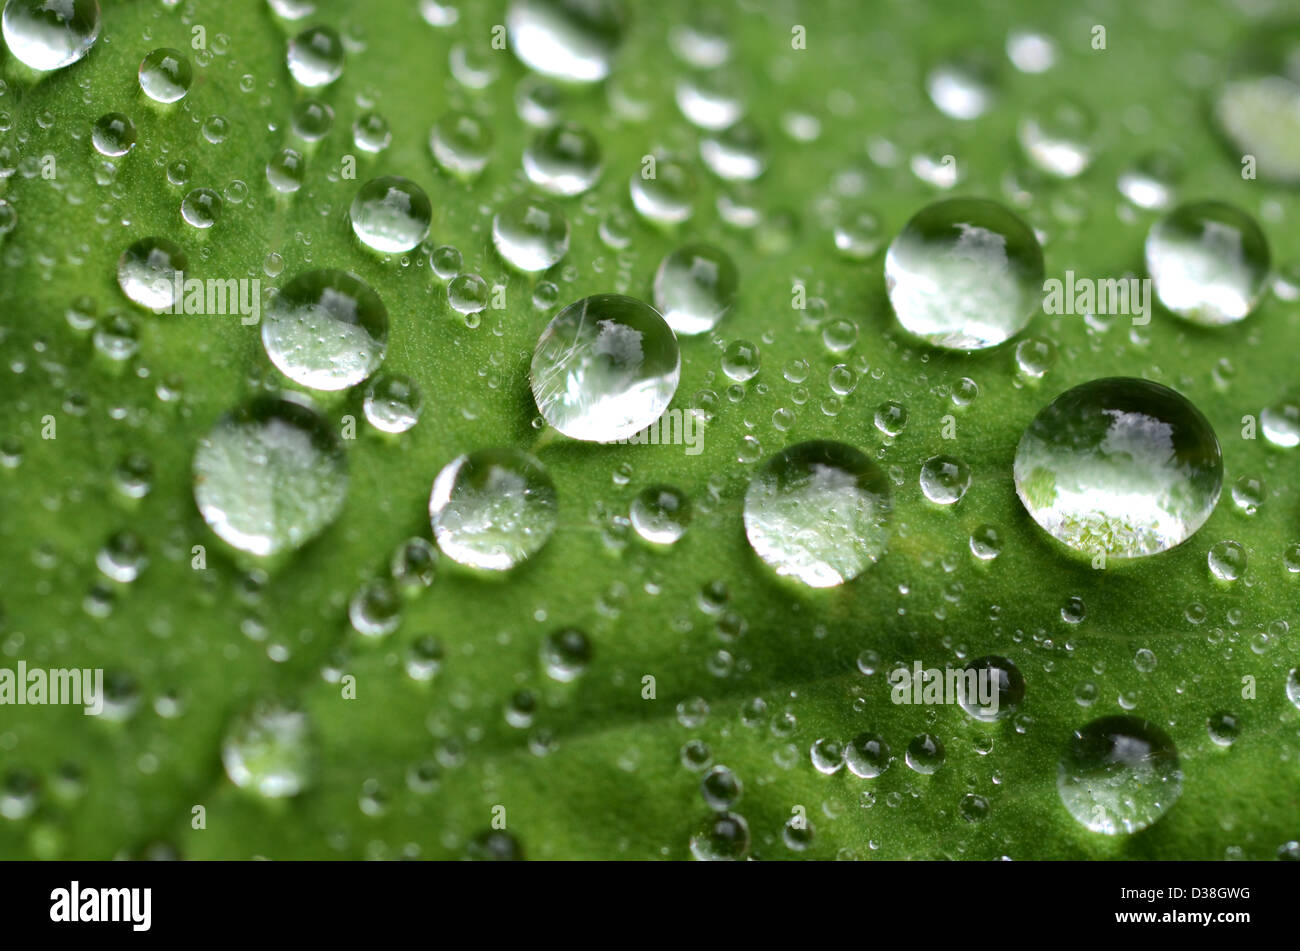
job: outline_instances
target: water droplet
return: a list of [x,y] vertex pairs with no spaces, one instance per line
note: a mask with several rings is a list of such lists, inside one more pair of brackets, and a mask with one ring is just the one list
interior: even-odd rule
[[557,495],[549,473],[536,459],[516,449],[486,449],[459,456],[441,470],[433,483],[429,509],[435,540],[443,553],[458,563],[481,570],[503,571],[514,567],[540,551],[557,525]]
[[573,83],[596,83],[608,76],[625,31],[627,18],[622,0],[514,0],[507,13],[506,22],[511,48],[525,65],[543,75]]
[[986,524],[978,527],[970,534],[969,545],[972,554],[981,561],[990,561],[996,559],[1001,553],[1003,546],[1002,534],[996,526]]
[[347,493],[346,458],[328,422],[304,398],[286,395],[282,397],[259,397],[222,417],[198,445],[193,462],[194,494],[200,513],[216,534],[236,548],[263,556],[299,548],[333,522],[341,510]]
[[1117,182],[1119,190],[1126,199],[1138,207],[1146,209],[1165,209],[1173,204],[1176,188],[1183,176],[1183,163],[1174,153],[1164,150],[1144,154],[1121,171]]
[[855,736],[848,745],[845,752],[845,762],[850,772],[861,778],[875,778],[888,769],[892,759],[889,744],[879,735],[867,732]]
[[925,496],[931,501],[940,505],[950,505],[960,501],[970,486],[971,480],[971,471],[969,465],[962,460],[949,455],[939,455],[929,458],[922,466],[920,472],[920,485]]
[[833,230],[833,236],[835,247],[843,257],[850,260],[861,261],[868,259],[878,251],[882,241],[881,226],[878,216],[872,211],[855,208],[839,219]]
[[167,309],[175,302],[177,277],[185,271],[188,263],[186,254],[177,244],[163,237],[147,237],[134,242],[119,258],[117,269],[117,280],[124,294],[134,303],[144,308],[159,311]]
[[994,97],[994,79],[992,65],[979,55],[961,55],[936,64],[926,76],[926,89],[932,101],[939,110],[951,118],[962,120],[971,120],[980,117],[991,107]]
[[721,812],[712,815],[702,823],[690,839],[690,851],[694,858],[701,861],[723,861],[740,860],[749,852],[750,834],[747,822],[737,813]]
[[975,672],[977,678],[988,677],[996,697],[996,703],[985,704],[980,700],[978,687],[973,695],[963,689],[959,701],[964,711],[973,718],[982,722],[993,722],[1006,719],[1015,713],[1025,696],[1026,686],[1024,678],[1016,665],[1005,657],[991,655],[975,659],[966,665],[965,670]]
[[700,156],[706,167],[718,178],[730,182],[748,182],[759,178],[767,168],[768,152],[765,138],[758,126],[748,120],[742,119],[724,130],[703,138],[699,145]]
[[101,26],[100,0],[66,0],[54,4],[46,0],[7,0],[3,14],[3,32],[5,43],[10,53],[27,66],[38,71],[49,71],[63,68],[82,59],[97,40]]
[[1223,540],[1210,547],[1207,556],[1208,566],[1216,579],[1230,582],[1239,579],[1246,569],[1247,563],[1247,554],[1245,548],[1239,543],[1233,540]]
[[392,139],[392,135],[389,124],[384,117],[374,112],[368,112],[355,119],[352,129],[354,145],[360,150],[373,154],[381,152],[388,147]]
[[701,129],[713,131],[721,131],[735,124],[743,115],[745,106],[742,94],[742,82],[739,74],[730,70],[704,71],[686,75],[675,85],[675,100],[683,116],[692,124]]
[[1296,146],[1300,139],[1300,70],[1296,65],[1296,45],[1300,38],[1294,23],[1281,24],[1274,22],[1260,30],[1238,57],[1238,69],[1212,93],[1211,111],[1216,124],[1229,146],[1234,164],[1247,155],[1254,157],[1260,178],[1288,184],[1300,183],[1300,153]]
[[1249,476],[1242,476],[1234,484],[1232,490],[1232,497],[1235,504],[1247,515],[1255,515],[1263,503],[1266,496],[1265,486],[1262,480]]
[[676,225],[690,218],[693,212],[697,188],[695,177],[688,166],[676,160],[664,158],[657,160],[652,174],[648,175],[642,171],[635,173],[630,180],[630,193],[633,204],[640,215],[650,222],[664,226]]
[[715,765],[703,775],[700,785],[701,794],[709,808],[719,811],[724,811],[733,807],[741,798],[743,786],[740,780],[733,771],[723,765]]
[[552,195],[567,196],[579,195],[591,189],[599,179],[602,170],[600,146],[594,136],[584,126],[569,122],[538,133],[523,154],[523,167],[527,178],[540,189]]
[[557,681],[567,683],[576,680],[589,666],[592,656],[591,642],[585,633],[575,628],[567,627],[555,631],[548,635],[542,644],[541,653],[542,661],[548,676]]
[[408,179],[398,176],[387,176],[370,180],[358,190],[350,209],[350,217],[354,233],[366,246],[383,253],[394,254],[412,250],[428,236],[432,217],[432,207],[428,196],[420,186]]
[[631,525],[643,539],[654,544],[671,545],[678,541],[685,533],[689,519],[689,504],[686,496],[674,487],[663,485],[654,485],[646,488],[634,498],[630,511]]
[[118,157],[126,154],[135,146],[137,139],[136,128],[130,118],[120,113],[107,113],[99,118],[95,123],[92,130],[92,141],[95,148],[100,154],[110,157]]
[[1266,238],[1253,217],[1226,202],[1208,201],[1181,205],[1153,224],[1145,244],[1146,266],[1161,304],[1178,316],[1203,326],[1219,326],[1242,320],[1253,311],[1264,293],[1270,265],[1270,252]]
[[310,142],[316,142],[323,138],[332,127],[335,117],[334,110],[328,104],[312,97],[295,104],[291,114],[291,123],[294,133],[304,140]]
[[293,78],[302,86],[311,88],[328,85],[338,79],[342,72],[344,61],[344,47],[338,33],[326,26],[316,26],[303,30],[290,41],[287,53],[287,64]]
[[141,62],[138,72],[139,85],[148,98],[161,103],[172,103],[180,100],[189,92],[193,79],[193,71],[189,60],[179,51],[168,47],[152,50]]
[[1206,522],[1217,501],[1222,483],[1223,466],[1219,443],[1209,422],[1185,397],[1159,384],[1126,377],[1087,382],[1060,395],[1034,418],[1018,445],[1014,466],[1017,493],[1031,517],[1051,535],[1074,550],[1123,558],[1151,555],[1181,544]]
[[377,294],[356,275],[336,270],[319,270],[303,273],[282,287],[270,305],[260,328],[266,353],[278,369],[297,384],[320,390],[341,390],[363,381],[378,368],[384,357],[388,331],[387,311]]
[[314,771],[313,731],[306,714],[291,707],[270,701],[261,701],[234,722],[222,739],[222,761],[227,775],[236,785],[268,798],[295,797],[311,783]]
[[480,118],[461,112],[449,112],[436,121],[430,133],[429,146],[436,161],[446,172],[463,179],[470,179],[480,174],[490,159],[493,145],[493,138],[490,128]]
[[1227,747],[1232,745],[1241,733],[1241,725],[1239,719],[1231,713],[1222,711],[1211,715],[1207,720],[1207,729],[1213,742],[1220,746]]
[[124,530],[112,534],[97,554],[96,563],[101,572],[110,579],[123,583],[130,583],[136,580],[148,561],[142,540],[136,533],[129,530]]
[[564,257],[569,247],[569,226],[565,214],[552,202],[523,196],[502,207],[493,218],[492,233],[493,244],[503,259],[514,268],[524,272],[540,272],[552,267]]
[[728,345],[722,356],[722,369],[729,378],[737,382],[745,382],[753,378],[759,371],[761,363],[759,346],[741,338]]
[[935,773],[943,765],[945,758],[945,749],[938,737],[928,733],[922,733],[911,740],[906,750],[905,761],[912,770],[923,775],[929,775]]
[[197,188],[186,194],[181,205],[181,214],[186,223],[197,229],[207,229],[213,227],[220,218],[222,207],[222,198],[215,190],[208,188]]
[[539,338],[531,364],[531,387],[539,411],[548,424],[571,438],[597,442],[611,442],[631,437],[657,420],[671,402],[680,378],[680,353],[675,335],[661,316],[645,302],[619,295],[597,295],[572,303],[559,312]]
[[306,163],[302,154],[292,149],[285,148],[275,154],[267,163],[266,174],[268,181],[275,190],[283,194],[295,193],[305,181]]
[[377,429],[389,433],[402,433],[408,431],[418,422],[422,408],[422,401],[417,385],[408,377],[395,374],[382,374],[373,379],[366,389],[363,407],[368,422]]
[[1130,716],[1119,715],[1098,719],[1075,731],[1059,763],[1057,786],[1062,802],[1074,818],[1091,831],[1109,835],[1137,832],[1154,824],[1180,796],[1182,777],[1176,749],[1171,739],[1155,724]]
[[737,296],[739,279],[736,267],[727,253],[711,245],[693,243],[674,250],[662,260],[656,272],[653,288],[655,306],[678,335],[694,335],[712,330],[731,309]]
[[1019,29],[1009,32],[1006,43],[1006,50],[1008,57],[1016,69],[1026,73],[1035,74],[1048,71],[1054,66],[1057,58],[1057,47],[1055,41],[1045,34],[1036,31]]
[[1300,444],[1300,405],[1288,402],[1282,402],[1265,408],[1261,413],[1260,418],[1261,429],[1267,441],[1276,446],[1283,448],[1292,448]]
[[973,350],[996,346],[1022,330],[1041,307],[1044,268],[1041,248],[1032,230],[1012,212],[996,202],[982,199],[949,199],[929,205],[912,218],[889,247],[885,261],[886,286],[895,312],[902,327],[934,346],[948,349]]
[[744,500],[744,521],[747,538],[757,555],[780,575],[790,577],[813,587],[831,587],[853,579],[875,563],[886,551],[889,533],[890,493],[888,481],[880,469],[858,450],[837,442],[817,441],[795,445],[771,457],[751,480]]
[[1094,152],[1095,120],[1091,112],[1082,104],[1072,99],[1061,98],[1026,115],[1020,120],[1017,130],[1019,143],[1030,161],[1042,171],[1059,178],[1074,178],[1083,173],[1092,162]]
[[878,430],[886,436],[893,437],[900,435],[906,426],[908,419],[908,412],[902,404],[894,401],[887,401],[879,406],[874,415],[874,424]]

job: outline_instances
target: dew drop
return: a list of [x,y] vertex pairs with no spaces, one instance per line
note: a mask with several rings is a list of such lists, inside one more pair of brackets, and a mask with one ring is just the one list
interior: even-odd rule
[[574,83],[596,83],[609,74],[626,28],[627,15],[622,0],[514,0],[507,13],[506,22],[511,48],[525,65],[537,72],[556,79]]
[[671,402],[680,378],[680,350],[673,331],[655,309],[637,299],[616,295],[596,295],[570,304],[558,313],[539,338],[531,363],[531,388],[537,407],[548,424],[571,438],[597,442],[612,442],[631,437],[657,420]]
[[524,152],[523,167],[528,180],[548,194],[563,196],[579,195],[591,189],[599,179],[602,169],[600,147],[594,136],[584,127],[575,123],[564,123],[539,133]]
[[369,377],[381,365],[387,345],[388,314],[378,295],[356,275],[336,270],[316,270],[303,273],[283,286],[270,304],[261,326],[262,342],[272,363],[292,381],[315,390],[343,390]]
[[124,294],[134,303],[144,308],[159,311],[165,310],[175,303],[177,278],[183,275],[188,263],[186,254],[177,244],[163,237],[146,237],[135,242],[122,253],[117,266],[117,280]]
[[422,408],[422,401],[417,385],[408,377],[396,374],[382,374],[377,376],[368,384],[364,398],[363,409],[368,422],[377,429],[389,433],[402,433],[410,430],[418,422]]
[[10,53],[27,66],[38,71],[51,71],[65,67],[82,59],[98,39],[101,26],[100,0],[63,0],[54,4],[46,0],[8,0],[4,6],[2,26],[5,43]]
[[889,247],[885,260],[886,285],[895,314],[903,328],[938,348],[976,350],[996,346],[1022,330],[1041,307],[1044,270],[1042,250],[1032,230],[1012,212],[996,202],[982,199],[949,199],[929,205],[912,218]]
[[1207,520],[1217,502],[1222,483],[1223,465],[1218,441],[1208,421],[1185,397],[1162,385],[1138,379],[1110,378],[1083,384],[1060,395],[1034,418],[1020,441],[1013,465],[1017,492],[1027,511],[1041,527],[1068,547],[1092,555],[1132,558],[1158,553],[1184,542]]
[[193,71],[190,62],[180,51],[169,48],[159,48],[147,54],[139,66],[138,78],[141,89],[151,100],[167,104],[176,102],[185,97],[192,85]]
[[262,556],[295,550],[326,528],[339,515],[347,494],[346,458],[328,422],[302,396],[258,397],[221,418],[197,446],[193,463],[194,496],[202,516],[217,535],[236,548]]
[[569,247],[569,225],[564,212],[551,202],[524,196],[513,201],[501,208],[493,218],[492,237],[494,246],[503,259],[511,266],[522,272],[540,272],[552,267],[564,257]]
[[462,455],[446,465],[435,478],[428,507],[435,540],[444,554],[460,564],[486,571],[509,570],[537,553],[549,539],[557,524],[557,495],[549,473],[536,459],[516,449],[485,449]]
[[685,495],[674,487],[663,485],[655,485],[646,488],[634,498],[630,511],[630,517],[633,528],[643,539],[654,544],[667,546],[676,543],[685,533],[689,519],[689,504]]
[[1169,311],[1193,323],[1209,327],[1239,322],[1253,311],[1263,295],[1270,267],[1270,252],[1266,238],[1252,216],[1228,203],[1208,201],[1181,205],[1153,224],[1145,243],[1145,261],[1158,299]]
[[301,85],[309,88],[325,86],[337,80],[342,73],[344,61],[344,47],[338,33],[326,26],[315,26],[302,31],[290,41],[287,53],[287,64],[293,78]]
[[653,287],[655,306],[678,335],[696,335],[712,330],[733,307],[738,291],[739,281],[737,269],[727,253],[711,245],[695,243],[674,250],[662,260],[656,272]]
[[1154,824],[1174,803],[1181,793],[1182,775],[1174,742],[1158,726],[1135,717],[1120,715],[1100,718],[1075,731],[1059,763],[1057,787],[1062,802],[1074,818],[1089,830],[1107,835],[1130,834]]
[[381,253],[394,254],[410,251],[416,247],[428,236],[432,218],[432,207],[428,196],[420,186],[408,179],[398,176],[387,176],[371,180],[359,189],[351,205],[350,215],[353,231],[363,244]]
[[313,777],[314,750],[312,729],[306,713],[274,701],[262,701],[234,721],[223,737],[221,751],[224,768],[231,781],[266,798],[281,798],[295,796],[307,788]]
[[884,554],[889,538],[890,489],[885,475],[860,451],[838,442],[814,441],[794,445],[771,457],[752,478],[744,499],[744,521],[747,538],[757,555],[781,576],[790,577],[812,587],[833,587],[857,577]]

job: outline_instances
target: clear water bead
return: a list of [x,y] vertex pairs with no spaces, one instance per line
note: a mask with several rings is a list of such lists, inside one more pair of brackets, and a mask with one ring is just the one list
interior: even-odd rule
[[896,316],[906,330],[936,347],[959,350],[977,350],[999,345],[1022,330],[1042,305],[1044,269],[1042,250],[1034,233],[1020,218],[999,203],[983,199],[949,199],[929,205],[912,218],[889,247],[885,260],[886,287]]
[[294,382],[313,389],[330,391],[345,389],[369,377],[381,364],[386,348],[388,328],[387,311],[377,294],[359,277],[339,270],[315,270],[299,275],[284,286],[274,298],[262,322],[261,333],[266,353],[276,367]]
[[656,272],[653,285],[655,306],[676,333],[682,335],[696,335],[712,330],[726,315],[735,303],[739,285],[738,273],[732,258],[724,251],[712,245],[693,243],[676,249],[663,259]]
[[7,0],[3,11],[2,24],[4,39],[10,53],[28,67],[40,71],[52,71],[71,65],[84,57],[97,40],[101,29],[101,14],[99,0]]
[[776,573],[818,588],[838,585],[857,577],[884,554],[889,539],[890,491],[888,480],[880,469],[858,450],[838,442],[814,441],[794,445],[771,457],[752,478],[744,499],[744,527],[751,547]]
[[335,520],[347,496],[346,458],[331,426],[303,396],[258,397],[221,418],[199,444],[193,460],[194,495],[199,511],[216,534],[234,547],[262,557],[298,549]]
[[432,218],[432,207],[428,196],[420,186],[408,179],[398,176],[388,176],[370,180],[358,190],[350,209],[350,218],[354,233],[367,246],[382,253],[395,254],[413,250],[428,236]]
[[1013,465],[1017,492],[1027,511],[1041,527],[1068,547],[1092,555],[1131,559],[1162,552],[1187,540],[1209,518],[1219,497],[1224,471],[1219,443],[1210,424],[1189,400],[1171,389],[1149,381],[1127,378],[1110,378],[1085,383],[1060,395],[1035,417],[1020,440]]
[[525,65],[537,72],[556,79],[574,83],[594,83],[604,79],[609,73],[626,28],[627,16],[622,0],[514,0],[507,12],[506,22],[511,48]]
[[462,565],[486,571],[503,571],[513,568],[538,552],[550,537],[557,524],[557,495],[549,473],[534,457],[515,449],[485,449],[459,456],[441,470],[433,483],[429,511],[435,540],[443,553]]
[[525,196],[508,203],[493,217],[492,236],[494,246],[504,260],[519,271],[528,272],[544,271],[559,262],[567,253],[569,245],[569,225],[564,212],[551,202]]
[[1129,834],[1145,829],[1166,813],[1181,794],[1182,775],[1175,746],[1167,734],[1153,723],[1131,716],[1119,715],[1098,719],[1075,731],[1059,763],[1057,787],[1061,800],[1072,816],[1089,830],[1106,835]]
[[680,379],[680,353],[676,335],[656,310],[642,301],[619,295],[598,295],[577,301],[561,310],[540,336],[532,359],[530,376],[533,395],[541,415],[551,427],[575,439],[598,442],[612,442],[629,438],[656,421],[666,411]]
[[1263,296],[1270,267],[1270,252],[1265,236],[1253,218],[1241,209],[1223,202],[1209,201],[1181,205],[1156,222],[1149,232],[1145,247],[1146,266],[1161,304],[1176,315],[1202,326],[1218,326],[1238,322],[1250,314]]

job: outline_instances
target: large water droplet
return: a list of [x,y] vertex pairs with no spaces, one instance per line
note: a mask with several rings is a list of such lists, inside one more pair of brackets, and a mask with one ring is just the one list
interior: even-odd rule
[[296,549],[330,525],[340,512],[347,494],[346,459],[330,425],[303,397],[285,395],[281,397],[259,397],[224,416],[198,444],[193,463],[194,493],[200,513],[216,534],[236,548],[263,556]]
[[722,250],[707,244],[693,243],[674,250],[662,260],[656,273],[653,286],[655,306],[678,335],[694,335],[712,330],[730,310],[736,299],[738,288],[738,272],[730,256]]
[[1224,202],[1208,201],[1181,205],[1156,222],[1149,232],[1145,247],[1146,265],[1161,303],[1175,314],[1199,325],[1218,326],[1242,320],[1255,308],[1264,293],[1270,265],[1268,242],[1255,220],[1247,213]]
[[575,123],[565,123],[539,133],[523,154],[523,168],[530,181],[549,194],[571,196],[586,192],[595,185],[601,174],[601,155],[599,145],[595,138],[586,128]]
[[232,723],[222,742],[222,761],[228,776],[236,785],[268,798],[282,798],[296,795],[310,784],[313,774],[314,751],[311,725],[305,713],[275,702],[262,701]]
[[399,176],[386,176],[369,181],[359,189],[351,205],[350,215],[353,231],[366,246],[383,253],[401,253],[414,249],[428,236],[432,217],[432,204],[422,188],[410,180]]
[[1036,522],[1066,546],[1089,554],[1128,558],[1155,554],[1184,542],[1211,516],[1222,486],[1223,464],[1218,440],[1208,421],[1185,397],[1159,384],[1139,379],[1113,378],[1088,382],[1061,394],[1034,418],[1018,445],[1013,472],[1019,497]]
[[621,0],[514,0],[507,13],[506,22],[512,50],[526,66],[544,75],[574,83],[595,83],[608,75],[625,30],[626,14]]
[[1171,739],[1156,725],[1136,717],[1119,715],[1098,719],[1075,731],[1059,763],[1057,786],[1062,802],[1074,818],[1091,831],[1111,835],[1136,832],[1153,824],[1170,808],[1180,795],[1182,778],[1176,749]]
[[616,295],[596,295],[568,305],[551,321],[538,340],[531,366],[531,384],[535,402],[547,423],[570,438],[606,443],[628,438],[652,424],[664,413],[676,390],[680,377],[680,351],[674,332],[652,306],[633,298]]
[[65,67],[82,59],[97,40],[101,26],[100,0],[8,0],[3,11],[3,35],[10,53],[27,66],[40,71],[50,71]]
[[446,171],[462,179],[470,179],[480,174],[490,159],[493,143],[492,131],[481,118],[462,112],[452,112],[444,115],[435,122],[430,134],[429,145],[435,160]]
[[812,441],[792,446],[770,458],[751,480],[744,500],[744,521],[747,538],[757,555],[780,575],[790,577],[813,587],[834,587],[858,576],[884,555],[889,535],[890,491],[887,477],[863,454],[850,446],[830,441]]
[[342,72],[344,61],[344,46],[337,32],[327,26],[315,26],[302,31],[290,41],[287,54],[288,67],[293,78],[304,87],[317,87],[327,85],[338,79]]
[[515,567],[536,553],[550,537],[557,525],[557,495],[549,473],[536,459],[516,449],[486,449],[459,456],[440,471],[433,484],[429,508],[434,537],[443,553],[458,563],[481,570],[502,571]]
[[147,54],[139,66],[138,75],[140,87],[149,98],[161,103],[173,103],[183,98],[189,91],[193,78],[193,71],[189,60],[179,51],[169,48],[159,48]]
[[1044,266],[1041,248],[1032,230],[1010,210],[995,202],[983,199],[950,199],[931,204],[914,216],[891,244],[885,259],[886,285],[895,314],[903,328],[936,347],[973,351],[998,345],[1022,330],[1041,306]]
[[177,244],[163,237],[146,237],[135,242],[121,255],[117,268],[118,283],[125,295],[139,306],[157,311],[165,310],[175,302],[177,295],[177,277],[183,274],[187,266],[187,255]]
[[523,272],[540,272],[556,264],[567,253],[569,245],[569,226],[564,212],[551,202],[525,196],[508,203],[494,216],[492,230],[493,245],[508,264]]
[[264,349],[277,368],[296,383],[318,390],[341,390],[367,379],[381,364],[386,348],[388,325],[387,311],[377,294],[356,275],[336,270],[316,270],[299,275],[282,288],[273,300],[261,325]]

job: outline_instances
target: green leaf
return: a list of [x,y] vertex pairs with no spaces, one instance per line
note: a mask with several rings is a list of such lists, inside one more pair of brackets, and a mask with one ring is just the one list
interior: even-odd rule
[[[953,155],[965,177],[959,193],[1005,199],[1009,175],[1030,196],[1019,212],[1044,235],[1047,276],[1142,274],[1142,243],[1155,214],[1124,207],[1114,181],[1124,166],[1155,147],[1175,147],[1187,160],[1179,195],[1231,201],[1261,219],[1277,262],[1295,261],[1297,194],[1243,176],[1205,118],[1205,94],[1254,25],[1217,6],[1191,18],[1135,3],[1106,14],[1107,48],[1095,49],[1089,15],[1034,3],[734,5],[721,15],[750,116],[766,138],[771,166],[750,192],[715,182],[697,158],[700,138],[674,105],[674,83],[686,73],[666,38],[699,4],[636,4],[617,68],[604,85],[563,90],[563,115],[592,129],[604,151],[605,175],[590,195],[561,201],[572,231],[569,255],[542,279],[558,284],[558,305],[608,291],[649,299],[658,261],[687,238],[723,247],[740,267],[740,300],[713,336],[683,338],[678,408],[716,403],[698,456],[679,446],[593,445],[542,436],[527,382],[533,344],[555,310],[532,303],[539,282],[510,272],[490,246],[491,212],[526,187],[519,158],[532,133],[515,115],[523,64],[490,42],[504,5],[463,2],[453,27],[429,27],[412,0],[319,0],[310,19],[287,24],[258,1],[106,4],[102,37],[82,63],[38,77],[7,54],[0,117],[17,170],[0,185],[18,220],[2,247],[0,401],[0,595],[4,665],[107,668],[129,716],[86,718],[76,706],[3,707],[0,733],[0,857],[462,857],[500,814],[526,858],[682,858],[710,811],[684,750],[696,742],[739,777],[754,858],[1269,858],[1300,835],[1300,713],[1285,695],[1287,672],[1296,666],[1297,578],[1283,558],[1300,537],[1295,455],[1243,436],[1243,419],[1292,394],[1300,309],[1271,297],[1241,325],[1203,331],[1158,310],[1148,326],[1092,330],[1080,316],[1037,316],[1024,335],[1051,340],[1059,357],[1041,380],[1017,375],[1014,343],[969,356],[930,350],[904,337],[885,297],[881,251],[863,263],[837,256],[829,225],[858,201],[878,214],[885,241],[938,193],[907,169],[912,154]],[[150,234],[181,243],[195,278],[258,278],[273,287],[312,267],[352,270],[381,295],[391,320],[385,371],[411,376],[425,397],[420,424],[395,439],[365,425],[359,391],[318,401],[333,424],[361,420],[347,451],[350,485],[342,517],[299,553],[263,569],[220,544],[194,507],[191,468],[196,441],[251,393],[288,386],[265,356],[257,329],[233,317],[154,316],[129,304],[114,279],[121,251]],[[1209,523],[1175,551],[1098,571],[1055,544],[1026,516],[1011,481],[1013,450],[1028,421],[1061,390],[1100,376],[1144,376],[1180,390],[1210,419],[1223,446],[1226,491]],[[408,537],[427,536],[431,479],[458,453],[508,445],[534,451],[557,485],[561,524],[540,554],[499,580],[468,575],[443,557],[433,587],[405,604],[399,629],[374,646],[350,631],[346,603]],[[823,592],[780,584],[747,546],[740,510],[756,460],[808,439],[838,439],[877,459],[895,481],[890,552],[857,580]],[[1182,798],[1145,832],[1113,838],[1088,831],[1063,808],[1056,789],[1057,763],[1074,728],[1122,709],[1161,725],[1178,746]],[[381,258],[353,239],[346,210],[363,181],[389,173],[413,178],[434,200],[432,245],[452,245],[508,302],[471,330],[451,308],[424,252]],[[312,782],[299,796],[272,802],[232,784],[221,764],[222,737],[265,696],[300,705],[311,726]],[[899,664],[944,667],[989,653],[1010,657],[1026,677],[1026,698],[1014,718],[984,726],[956,707],[891,704],[886,672]],[[1069,95],[1096,114],[1098,159],[1077,182],[1055,183],[1025,171],[1014,129],[1024,111]],[[296,91],[284,62],[288,37],[315,23],[334,25],[349,43],[343,78],[320,94],[337,116],[325,139],[306,146],[289,131]],[[632,216],[627,183],[647,154],[685,154],[700,181],[693,218],[672,233]],[[997,101],[985,117],[963,124],[942,116],[923,92],[926,67],[949,53],[981,52],[994,64]],[[479,180],[466,184],[437,169],[427,146],[432,122],[453,108],[485,116],[494,136],[491,162]],[[632,497],[661,482],[687,493],[694,515],[684,538],[666,551],[644,545],[626,523]],[[118,369],[63,314],[83,294],[138,321],[139,352]],[[875,780],[813,769],[812,745],[879,732],[896,760]],[[167,108],[143,98],[135,75],[141,58],[162,45],[188,51],[196,71],[188,97]],[[567,625],[586,631],[594,651],[588,670],[570,684],[550,680],[539,657],[546,635]],[[931,506],[917,486],[920,463],[939,452],[962,457],[975,479],[958,505]],[[1060,61],[1043,75],[1017,73],[1002,52],[1009,29],[1039,27],[1056,41]],[[122,529],[141,537],[150,561],[134,583],[108,582],[96,568],[96,553]],[[108,111],[130,115],[140,136],[132,153],[108,163],[91,148],[91,123]],[[306,184],[292,197],[270,190],[264,165],[286,145],[307,155]],[[722,347],[740,338],[760,345],[762,372],[741,388],[720,373]],[[200,233],[179,216],[183,194],[202,185],[226,195],[219,223]],[[393,144],[375,157],[353,147],[351,123],[372,107],[390,122]],[[1210,578],[1206,551],[1225,538],[1246,546],[1249,568],[1231,585]],[[152,490],[133,502],[115,487],[114,469],[131,453],[148,459]],[[902,762],[910,740],[928,731],[947,749],[943,767],[927,777]],[[405,672],[412,647],[431,636],[444,652],[438,676],[421,683]],[[720,197],[754,201],[764,223],[750,230],[727,226],[716,209]],[[988,564],[971,558],[968,536],[983,524],[997,526],[1004,550]],[[1243,475],[1264,480],[1267,498],[1247,517],[1227,491]],[[1227,749],[1211,741],[1206,718],[1224,710],[1241,719],[1241,736]],[[597,231],[612,211],[631,215],[631,245],[613,251]],[[887,399],[907,407],[907,428],[890,441],[872,424]],[[457,49],[493,79],[480,90],[452,78]],[[510,726],[504,711],[520,690],[537,700],[531,726]],[[790,850],[782,830],[802,809],[814,831],[804,851]],[[792,112],[820,120],[816,141],[795,143],[784,129]],[[829,352],[824,332],[838,320],[857,327],[851,349]],[[620,93],[646,102],[644,119],[620,118],[609,103]],[[855,389],[837,397],[828,378],[837,363],[853,369]],[[979,822],[962,817],[968,793],[989,802]],[[952,398],[967,377],[980,391],[966,407]],[[729,596],[721,611],[701,605],[708,586]],[[825,308],[793,309],[794,284]],[[1071,597],[1087,608],[1079,624],[1061,616]],[[188,166],[187,185],[169,183],[169,165]],[[806,27],[807,49],[791,48],[793,26]],[[1153,652],[1155,669],[1138,670],[1137,651]]]

